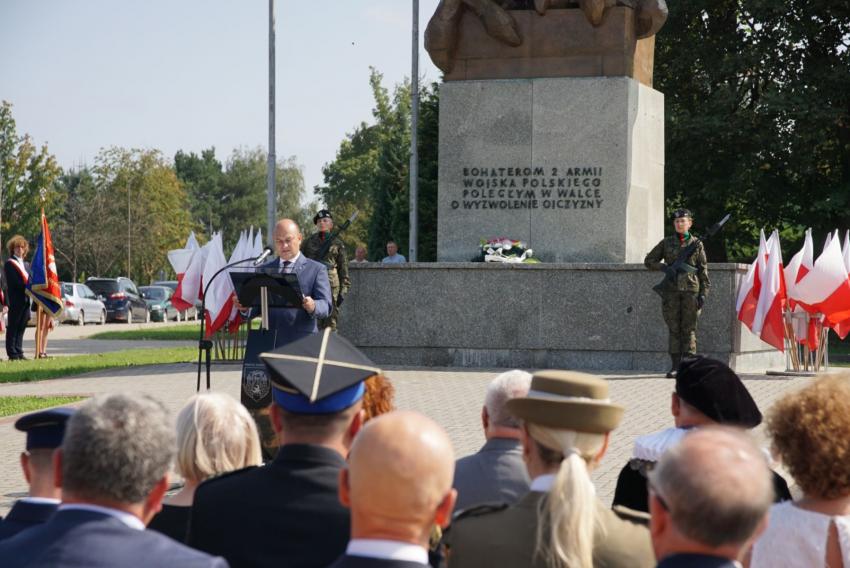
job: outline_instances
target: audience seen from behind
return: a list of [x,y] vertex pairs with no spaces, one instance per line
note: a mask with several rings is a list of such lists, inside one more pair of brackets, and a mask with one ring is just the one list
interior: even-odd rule
[[750,567],[757,568],[805,567],[809,568],[828,567],[833,568],[850,567],[850,374],[821,378],[800,391],[786,395],[773,406],[768,415],[767,432],[772,441],[774,451],[781,459],[803,493],[799,500],[777,504],[771,508],[769,527],[753,547]]
[[222,393],[204,393],[192,397],[179,413],[177,419],[177,450],[176,471],[184,480],[184,486],[178,493],[166,500],[160,513],[155,516],[149,525],[150,529],[158,531],[181,542],[186,540],[190,512],[195,490],[202,481],[220,474],[262,464],[262,457],[256,425],[245,407],[233,398]]
[[541,371],[534,374],[528,396],[507,401],[508,410],[523,421],[522,440],[524,458],[532,481],[529,493],[512,507],[474,507],[457,515],[445,538],[449,568],[467,567],[510,568],[522,567],[548,568],[601,566],[631,568],[655,565],[647,528],[621,519],[598,501],[589,473],[603,456],[608,446],[610,432],[616,428],[622,418],[623,408],[608,401],[608,382],[586,374],[566,371]]
[[717,426],[698,429],[686,435],[681,442],[668,450],[649,474],[650,494],[650,530],[659,568],[735,568],[754,539],[766,527],[768,510],[773,500],[773,487],[765,456],[743,430]]
[[166,411],[162,404],[145,395],[131,394],[112,394],[93,398],[84,404],[68,421],[62,447],[53,454],[62,488],[62,502],[55,514],[45,523],[28,529],[0,543],[0,555],[4,568],[39,566],[103,568],[137,567],[141,565],[164,567],[190,567],[227,566],[225,561],[191,549],[156,532],[144,530],[146,524],[159,510],[168,485],[168,473],[175,454],[175,437]]
[[[188,544],[199,549],[225,557],[233,566],[323,568],[344,554],[350,531],[349,511],[338,500],[338,479],[353,439],[363,423],[362,401],[365,389],[364,380],[375,373],[374,365],[363,365],[365,357],[338,334],[329,332],[325,335],[309,336],[263,355],[272,385],[271,421],[281,446],[274,461],[262,467],[243,470],[208,480],[197,488],[192,508]],[[282,350],[300,353],[291,359]],[[323,359],[328,354],[333,354],[335,360]],[[310,363],[302,361],[309,354]]]
[[61,499],[61,488],[55,484],[55,472],[53,458],[53,451],[61,445],[67,421],[74,411],[68,408],[56,408],[32,413],[22,417],[15,422],[15,428],[26,433],[25,451],[20,454],[21,467],[29,489],[28,496],[16,501],[6,518],[0,521],[0,541],[8,538],[30,527],[43,523],[56,511]]
[[[638,437],[635,442],[632,457],[620,472],[612,504],[644,512],[648,511],[647,487],[646,480],[647,474],[665,451],[679,442],[689,430],[705,426],[724,425],[752,429],[761,423],[762,415],[745,385],[734,371],[722,362],[704,356],[682,358],[675,380],[675,389],[671,397],[671,411],[675,427]],[[787,483],[780,475],[772,473],[776,502],[791,499]]]
[[507,401],[528,395],[532,374],[520,370],[510,370],[499,375],[488,385],[481,413],[481,419],[486,442],[478,452],[460,459],[456,462],[453,486],[458,492],[456,511],[484,503],[501,503],[514,504],[528,492],[530,482],[523,458],[522,447],[520,440],[522,433],[520,421],[507,410]]
[[351,509],[351,537],[344,555],[333,564],[331,568],[420,568],[428,566],[428,551],[432,528],[436,526],[445,527],[450,520],[456,493],[451,487],[453,467],[453,449],[447,434],[437,423],[419,413],[396,411],[379,417],[369,422],[357,436],[351,448],[347,468],[341,471],[339,486],[340,500]]

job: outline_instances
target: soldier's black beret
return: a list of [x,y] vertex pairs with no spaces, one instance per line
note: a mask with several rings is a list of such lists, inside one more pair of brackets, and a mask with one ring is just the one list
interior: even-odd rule
[[689,210],[684,208],[676,209],[672,214],[672,219],[676,219],[685,217],[688,218],[693,218],[692,214]]
[[315,214],[313,220],[314,224],[316,224],[317,223],[319,219],[328,218],[333,219],[333,217],[331,213],[328,209],[322,209]]
[[53,449],[61,446],[64,435],[66,422],[75,411],[69,408],[55,408],[28,414],[18,419],[15,423],[15,428],[26,433],[27,437],[26,444],[26,449]]
[[699,356],[683,358],[678,368],[676,379],[676,395],[714,421],[721,424],[737,426],[749,429],[758,426],[762,420],[762,415],[748,390],[736,373],[723,363],[714,359]]

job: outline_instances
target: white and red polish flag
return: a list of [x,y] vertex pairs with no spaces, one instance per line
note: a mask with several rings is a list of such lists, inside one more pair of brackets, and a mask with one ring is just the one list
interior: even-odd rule
[[195,305],[196,301],[200,300],[200,295],[201,285],[205,262],[210,248],[211,241],[199,248],[191,250],[192,254],[176,290],[172,298],[172,304],[180,310],[185,310]]
[[178,283],[174,294],[172,298],[172,303],[181,311],[189,308],[192,304],[187,304],[182,301],[182,283],[187,269],[191,262],[196,250],[200,248],[196,239],[194,232],[192,231],[189,236],[185,247],[181,249],[176,249],[168,251],[167,255],[170,263],[176,274]]
[[786,289],[778,231],[774,231],[769,241],[770,245],[753,324],[751,330],[765,342],[784,352],[785,345],[784,338],[784,326],[783,313],[787,299]]
[[758,302],[761,286],[762,275],[764,274],[766,264],[768,249],[763,230],[760,230],[760,236],[759,247],[756,258],[749,268],[745,277],[740,286],[736,304],[736,311],[739,320],[743,322],[748,328],[752,329]]
[[815,262],[811,271],[796,284],[795,291],[795,301],[804,307],[809,313],[822,313],[825,317],[824,324],[831,327],[850,318],[850,281],[838,239],[831,238],[824,251]]
[[205,287],[203,291],[205,304],[206,337],[208,338],[226,323],[231,313],[233,302],[232,297],[234,290],[232,282],[227,274],[215,275],[228,264],[224,254],[221,232],[217,232],[208,245],[209,249],[203,271],[203,280]]
[[[251,256],[251,249],[253,238],[253,226],[248,234],[244,231],[240,232],[240,237],[233,250],[228,264],[232,264]],[[227,319],[228,323],[227,328],[230,333],[235,333],[242,320],[241,316],[235,306],[232,306],[230,313]],[[247,262],[242,265],[237,265],[229,269],[229,272],[239,272],[247,270],[251,268],[251,263]]]

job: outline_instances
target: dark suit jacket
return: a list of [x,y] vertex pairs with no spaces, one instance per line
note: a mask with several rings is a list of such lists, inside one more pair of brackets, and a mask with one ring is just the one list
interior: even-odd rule
[[428,565],[407,561],[382,559],[359,556],[344,555],[327,568],[427,568]]
[[345,553],[350,531],[349,511],[340,504],[337,495],[338,474],[345,464],[343,457],[335,451],[320,446],[291,444],[281,447],[274,461],[265,466],[243,470],[202,483],[195,492],[187,543],[192,547],[225,557],[233,567],[326,567]]
[[0,541],[4,540],[11,537],[27,528],[41,524],[47,521],[56,510],[59,505],[46,503],[34,503],[23,500],[19,500],[14,504],[5,520],[0,521]]
[[142,566],[165,568],[189,568],[202,567],[227,568],[226,562],[191,549],[155,532],[130,528],[114,517],[99,513],[79,510],[60,510],[46,523],[29,529],[0,543],[0,561],[4,568],[43,567],[70,568],[136,568]]
[[521,443],[517,440],[505,438],[492,438],[476,453],[457,460],[453,484],[458,493],[455,510],[459,511],[469,507],[485,503],[501,503],[514,504],[528,492],[530,482],[522,455]]
[[[619,474],[612,505],[620,505],[638,511],[649,512],[647,482],[646,477],[638,471],[632,468],[627,462]],[[791,500],[791,494],[786,481],[777,472],[772,472],[772,479],[774,490],[774,502],[779,502]]]
[[736,568],[736,564],[731,560],[715,556],[702,555],[698,554],[675,554],[664,558],[656,567],[659,568]]
[[[29,307],[30,303],[30,299],[26,294],[26,283],[11,259],[7,259],[4,264],[4,272],[6,288],[6,304],[10,309],[20,309],[23,307]],[[24,263],[28,271],[28,263]]]
[[[332,309],[332,295],[327,272],[325,265],[307,258],[301,253],[291,272],[296,273],[303,295],[312,297],[316,305],[314,313],[310,314],[300,308],[270,308],[269,323],[270,329],[277,329],[276,345],[283,345],[318,332],[317,320],[328,317]],[[259,267],[257,271],[266,271],[279,272],[280,259],[275,259]],[[259,315],[259,309],[251,309],[251,317]]]

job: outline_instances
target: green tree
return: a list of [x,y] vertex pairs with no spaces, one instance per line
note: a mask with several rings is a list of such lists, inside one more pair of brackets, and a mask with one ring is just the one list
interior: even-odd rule
[[194,152],[187,154],[181,150],[176,153],[174,159],[174,167],[177,177],[183,183],[188,196],[192,220],[199,234],[211,235],[213,228],[220,226],[222,217],[227,215],[220,208],[221,186],[223,171],[222,164],[215,156],[215,148],[211,147],[202,151],[200,157]]
[[83,268],[81,260],[87,250],[98,246],[98,233],[90,229],[100,224],[101,220],[95,216],[96,208],[89,206],[95,197],[95,183],[89,168],[65,172],[57,181],[58,190],[63,196],[64,207],[52,222],[52,235],[55,251],[58,256],[57,263],[60,279],[77,282]]
[[188,198],[172,167],[158,150],[130,150],[115,147],[101,150],[95,161],[94,172],[94,191],[87,203],[95,211],[99,222],[91,229],[99,235],[96,246],[87,251],[86,259],[92,274],[107,276],[125,274],[141,284],[171,271],[167,258],[167,250],[182,247],[192,227]]
[[28,134],[19,137],[16,128],[16,123],[12,115],[12,104],[4,100],[0,105],[0,243],[3,243],[3,234],[18,233],[33,241],[40,232],[40,212],[43,206],[49,220],[61,206],[61,197],[54,184],[61,172],[53,155],[49,153],[46,144],[37,149]]
[[799,238],[805,226],[812,226],[819,234],[850,224],[850,49],[850,9],[846,3],[823,0],[777,2],[769,0],[695,0],[670,3],[670,15],[656,42],[655,87],[666,94],[666,194],[669,208],[685,205],[698,213],[698,225],[707,226],[729,211],[736,219],[708,247],[711,261],[750,259],[754,255],[759,227],[778,228],[790,239]]

